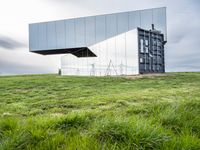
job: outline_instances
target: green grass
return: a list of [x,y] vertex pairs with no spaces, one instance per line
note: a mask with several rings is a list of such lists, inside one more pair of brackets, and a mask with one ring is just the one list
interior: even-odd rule
[[200,73],[168,73],[167,76],[145,77],[133,79],[122,77],[75,77],[52,75],[40,75],[10,76],[0,77],[0,150],[7,150],[36,149],[45,150],[56,149],[83,150],[127,150],[131,149],[140,150],[144,149],[181,150],[200,150]]

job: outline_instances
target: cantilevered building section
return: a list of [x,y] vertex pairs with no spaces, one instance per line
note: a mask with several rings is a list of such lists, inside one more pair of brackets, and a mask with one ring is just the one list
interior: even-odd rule
[[66,54],[61,57],[61,71],[62,75],[94,75],[98,76],[111,75],[129,75],[145,73],[161,73],[165,72],[164,57],[164,45],[167,41],[166,18],[166,8],[158,8],[110,14],[79,18],[48,22],[29,24],[29,43],[30,51],[36,53],[44,55],[59,54]]

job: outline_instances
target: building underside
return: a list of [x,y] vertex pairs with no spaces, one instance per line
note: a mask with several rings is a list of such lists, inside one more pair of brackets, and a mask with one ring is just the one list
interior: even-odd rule
[[87,47],[82,47],[78,48],[73,48],[63,49],[59,49],[43,50],[39,50],[33,53],[36,53],[44,55],[48,55],[63,54],[71,54],[77,57],[98,57]]

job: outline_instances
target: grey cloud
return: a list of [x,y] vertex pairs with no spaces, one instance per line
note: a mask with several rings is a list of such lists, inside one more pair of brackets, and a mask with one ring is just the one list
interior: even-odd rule
[[51,69],[38,66],[32,66],[24,64],[19,64],[8,61],[1,61],[0,59],[0,76],[1,74],[3,75],[18,74],[29,74],[44,73],[48,73],[53,71]]
[[6,49],[0,49],[0,75],[5,74],[25,74],[48,73],[52,73],[57,72],[59,66],[55,65],[58,63],[55,59],[54,60],[55,56],[51,57],[52,56],[43,56],[28,52],[28,49],[24,48],[23,48],[19,51],[9,51]]
[[13,39],[9,37],[0,35],[0,46],[1,48],[10,49],[14,49],[19,48],[26,47],[26,44],[19,42],[18,41]]

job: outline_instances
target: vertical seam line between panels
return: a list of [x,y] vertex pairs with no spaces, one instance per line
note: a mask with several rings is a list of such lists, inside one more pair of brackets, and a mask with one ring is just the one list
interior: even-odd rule
[[39,24],[37,24],[37,37],[38,35],[37,40],[37,48],[36,48],[38,51],[39,47]]
[[106,60],[108,63],[108,47],[107,34],[107,14],[105,17],[105,35],[106,39],[105,37],[106,43]]
[[164,14],[165,18],[165,35],[166,37],[163,39],[166,39],[167,42],[167,36],[168,35],[167,32],[168,28],[167,30],[167,9],[165,7],[165,16]]
[[58,47],[57,34],[57,25],[55,21],[55,30],[56,42],[56,48],[58,48]]
[[130,12],[129,11],[127,16],[129,16],[127,18],[128,22],[128,32],[130,27],[129,22],[129,17]]
[[140,23],[140,29],[141,27],[141,11],[139,11]]
[[[116,35],[115,38],[115,69],[117,65],[117,46],[116,45],[117,41],[116,40],[117,40],[117,36]],[[118,31],[119,33],[118,29],[119,25],[118,24],[118,13],[116,16],[116,26],[117,34],[118,36]]]
[[84,18],[84,44],[86,47],[86,18]]
[[76,21],[77,20],[73,19],[74,29],[74,47],[76,47],[77,46],[76,41]]
[[96,15],[95,18],[95,23],[94,21],[95,25],[95,45],[96,43]]
[[119,29],[118,22],[118,15],[120,14],[117,14],[116,17],[116,24],[117,36],[119,32],[118,27]]
[[45,23],[46,29],[46,47],[48,50],[48,38],[47,33],[48,35],[47,28],[47,24],[49,23]]
[[105,16],[105,39],[107,39],[107,16]]
[[66,40],[66,21],[64,19],[64,29],[65,33],[64,31],[65,35],[64,33],[65,37],[65,49],[67,47]]
[[152,19],[151,20],[153,25],[154,23],[154,18],[153,17],[154,9],[151,10],[152,15]]

